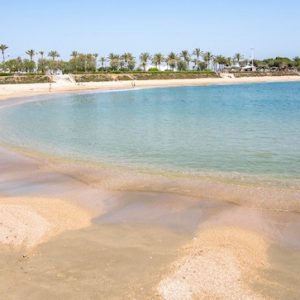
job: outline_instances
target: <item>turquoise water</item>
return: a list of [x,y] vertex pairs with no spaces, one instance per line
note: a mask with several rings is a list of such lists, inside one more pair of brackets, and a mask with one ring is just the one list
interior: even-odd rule
[[182,172],[223,172],[290,177],[300,177],[300,83],[273,83],[271,84],[255,84],[224,86],[189,87],[137,90],[116,92],[75,95],[59,95],[48,101],[43,100],[25,103],[0,110],[0,142],[33,149],[41,152],[113,164]]

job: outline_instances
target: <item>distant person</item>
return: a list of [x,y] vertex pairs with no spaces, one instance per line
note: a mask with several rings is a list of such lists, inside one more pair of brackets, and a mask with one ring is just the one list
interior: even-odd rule
[[50,77],[49,88],[49,92],[53,91],[52,90],[52,76]]

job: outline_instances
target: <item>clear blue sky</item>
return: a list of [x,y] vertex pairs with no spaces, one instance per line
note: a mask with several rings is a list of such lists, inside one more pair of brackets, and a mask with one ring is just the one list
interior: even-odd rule
[[243,53],[246,57],[250,55],[250,48],[254,47],[259,58],[274,56],[300,56],[300,39],[299,35],[300,23],[300,0],[204,0],[172,0],[128,0],[124,1],[92,0],[79,1],[75,0],[54,0],[50,1],[34,0],[1,0],[0,42],[9,45],[8,55],[12,56],[23,56],[26,50],[31,49],[48,51],[57,50],[63,58],[67,58],[72,50],[96,53],[106,55],[111,52],[120,53],[128,50],[136,55],[142,51],[167,53],[172,50],[176,52],[186,49],[193,49],[197,47],[205,51],[211,51],[215,54],[223,54],[229,56],[237,52]]

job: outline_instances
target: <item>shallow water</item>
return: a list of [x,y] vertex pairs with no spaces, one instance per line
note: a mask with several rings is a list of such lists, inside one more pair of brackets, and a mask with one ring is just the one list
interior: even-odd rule
[[190,87],[170,88],[75,95],[59,95],[48,101],[36,101],[0,110],[0,142],[22,147],[27,147],[44,153],[132,167],[142,169],[169,170],[182,173],[195,174],[209,174],[214,173],[264,175],[282,178],[300,178],[300,83],[273,83],[224,86]]
[[[113,171],[109,177],[105,170],[90,168],[86,166],[69,164],[61,166],[55,161],[56,169],[40,160],[26,157],[0,149],[0,175],[0,195],[13,196],[36,196],[59,197],[77,202],[95,213],[93,225],[85,229],[67,232],[38,247],[32,254],[23,249],[17,253],[7,246],[0,246],[1,259],[0,294],[7,298],[22,299],[55,299],[60,298],[85,299],[161,299],[157,294],[157,287],[160,280],[169,274],[172,263],[182,256],[182,249],[194,237],[195,231],[208,228],[231,227],[243,228],[258,232],[274,241],[276,253],[271,248],[269,255],[271,266],[270,273],[263,265],[258,275],[249,282],[244,282],[253,290],[267,296],[275,294],[275,299],[297,299],[299,282],[297,270],[299,269],[299,215],[295,213],[279,212],[241,207],[228,203],[176,195],[178,193],[192,191],[191,180],[178,178],[168,179],[162,176],[148,177],[144,180],[132,179],[130,174],[119,174]],[[97,187],[110,184],[104,183],[111,180],[115,185],[118,180],[133,192],[123,192],[105,193]],[[205,194],[212,190],[218,189],[215,184],[208,189],[197,180],[194,189]],[[246,191],[253,203],[263,191],[259,189],[256,193]],[[135,192],[140,189],[155,190],[160,192]],[[232,191],[228,195],[239,189],[236,185]],[[284,196],[283,201],[290,201],[289,197]],[[271,199],[274,208],[274,193]],[[221,189],[222,196],[227,192]]]

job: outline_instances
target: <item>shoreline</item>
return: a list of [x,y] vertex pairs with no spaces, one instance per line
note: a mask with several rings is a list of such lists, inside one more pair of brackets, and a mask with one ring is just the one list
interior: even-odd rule
[[155,80],[141,80],[135,81],[135,88],[132,87],[132,81],[120,81],[98,82],[90,82],[74,84],[70,83],[51,83],[51,91],[49,91],[49,83],[22,84],[6,84],[0,85],[0,100],[7,100],[12,98],[16,98],[36,96],[54,95],[74,93],[105,91],[130,90],[150,88],[177,87],[197,86],[216,85],[244,84],[251,83],[265,83],[288,82],[300,82],[300,76],[294,75],[296,76],[275,76],[232,78],[212,78],[190,79]]
[[[211,182],[173,177],[167,178],[158,174],[136,176],[127,170],[119,171],[66,162],[0,148],[0,184],[0,215],[2,220],[1,235],[12,243],[3,243],[0,235],[1,270],[0,291],[2,295],[22,299],[24,290],[36,291],[34,299],[54,297],[59,286],[61,294],[70,298],[87,297],[120,297],[132,299],[149,299],[155,296],[165,299],[219,298],[240,298],[263,299],[261,288],[255,288],[255,284],[260,284],[266,289],[279,290],[283,281],[287,286],[290,277],[298,282],[297,273],[290,273],[290,266],[300,266],[300,246],[298,236],[300,226],[299,215],[299,193],[279,193],[280,189],[268,192],[260,187],[255,190],[237,185],[215,185]],[[290,208],[298,213],[265,210],[263,205],[269,206],[275,202],[282,208]],[[283,290],[283,299],[299,294],[294,285],[294,290]],[[266,276],[274,270],[280,271],[283,277]],[[283,251],[272,250],[273,244],[282,245]],[[12,282],[19,281],[19,288],[12,289]],[[151,86],[151,81],[147,87],[164,87],[165,82],[160,82],[161,86]],[[246,207],[255,200],[257,207]],[[204,83],[201,78],[201,85],[227,83]],[[287,207],[289,201],[294,201],[294,206]],[[23,249],[29,246],[35,253]],[[71,92],[92,91],[82,89]],[[15,242],[17,248],[9,248]],[[41,289],[47,283],[48,290]],[[44,92],[32,90],[27,93]],[[68,93],[62,89],[58,93]],[[85,280],[81,280],[84,271]]]
[[34,160],[44,169],[55,173],[68,174],[75,179],[79,181],[108,192],[146,192],[169,193],[174,195],[192,197],[200,199],[208,199],[222,203],[229,203],[240,206],[272,212],[293,213],[300,213],[300,184],[299,179],[275,178],[277,177],[244,174],[240,177],[234,176],[230,173],[208,173],[199,174],[179,173],[168,171],[161,171],[153,169],[138,169],[120,165],[105,163],[100,163],[52,155],[17,147],[5,147],[0,145],[0,154],[14,154]]
[[[253,284],[261,283],[265,289],[281,282],[281,278],[266,278],[265,274],[291,253],[291,259],[282,266],[286,282],[290,279],[289,266],[297,259],[296,266],[300,264],[299,244],[297,240],[300,224],[297,215],[279,212],[275,213],[212,200],[201,197],[184,197],[172,193],[175,183],[162,182],[163,189],[159,191],[140,191],[134,180],[131,184],[135,189],[104,193],[100,187],[96,185],[93,178],[98,178],[99,173],[95,173],[93,177],[83,179],[75,168],[53,168],[45,161],[11,152],[4,152],[0,150],[0,166],[4,172],[0,174],[1,193],[0,198],[0,212],[2,223],[1,233],[9,237],[10,241],[21,241],[14,246],[10,243],[0,243],[0,252],[3,259],[0,264],[6,266],[1,273],[1,294],[11,296],[12,290],[7,288],[12,280],[22,280],[19,289],[15,289],[13,294],[17,300],[23,297],[22,289],[30,287],[40,291],[36,286],[43,286],[47,282],[53,282],[44,296],[52,297],[55,293],[55,287],[63,281],[65,293],[72,298],[79,296],[78,286],[92,297],[101,286],[102,295],[111,296],[125,295],[129,298],[144,298],[181,299],[185,294],[189,300],[193,297],[219,297],[224,298],[249,296],[253,299],[263,299],[259,290],[253,288]],[[275,258],[270,257],[273,243],[282,245],[283,249],[276,252]],[[124,284],[120,285],[120,274],[125,271],[127,275]],[[84,270],[87,281],[82,281],[81,271]],[[128,178],[121,174],[122,181],[127,185]],[[154,184],[146,178],[141,184]],[[296,241],[295,251],[289,241]],[[283,295],[288,296],[292,293],[288,291]],[[9,273],[6,268],[15,270]],[[292,295],[298,295],[296,289]],[[39,276],[43,271],[46,276]],[[225,274],[220,265],[226,269]],[[3,227],[9,229],[3,232]],[[280,239],[286,236],[286,241]],[[29,273],[24,278],[24,272]]]
[[[48,198],[55,199],[59,198],[63,201],[75,204],[90,214],[90,220],[97,218],[106,213],[113,213],[119,206],[124,204],[122,199],[136,195],[144,195],[153,194],[156,198],[163,197],[190,199],[195,205],[207,203],[223,210],[227,207],[232,207],[231,210],[247,210],[250,216],[254,211],[266,216],[290,218],[289,222],[300,229],[300,222],[296,221],[300,210],[299,200],[300,196],[299,188],[295,190],[282,187],[259,185],[222,181],[211,178],[178,177],[171,174],[162,174],[139,172],[135,170],[114,168],[107,166],[97,166],[80,162],[33,155],[6,149],[0,147],[0,166],[4,171],[0,178],[0,185],[2,181],[2,196],[19,197]],[[269,238],[289,244],[286,239],[266,226],[264,232]],[[15,187],[18,191],[18,186],[29,185],[28,190],[10,194],[11,182],[16,181]],[[253,231],[256,226],[250,221],[245,223],[238,218],[238,223],[247,224]],[[300,248],[300,242],[294,241],[294,234],[289,233],[292,243]],[[231,227],[236,225],[227,220],[227,215],[224,217]],[[39,187],[38,181],[43,181],[43,186]],[[56,188],[51,187],[54,180]],[[23,178],[24,174],[26,177],[20,181],[19,177]],[[221,225],[217,222],[214,226]],[[35,181],[38,182],[35,188]]]

